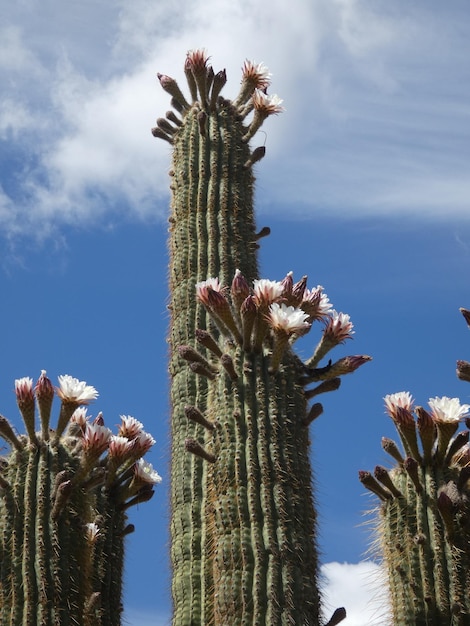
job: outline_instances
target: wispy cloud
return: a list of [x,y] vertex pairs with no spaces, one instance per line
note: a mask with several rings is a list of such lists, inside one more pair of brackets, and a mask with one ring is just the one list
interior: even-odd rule
[[83,3],[69,11],[59,10],[58,0],[49,0],[40,11],[26,0],[11,4],[1,34],[5,49],[0,60],[0,77],[4,86],[0,100],[1,179],[0,226],[6,234],[47,231],[62,224],[80,225],[125,214],[148,218],[165,214],[167,201],[168,148],[150,137],[150,126],[168,109],[168,98],[157,86],[155,75],[158,70],[182,80],[182,64],[187,49],[206,46],[216,70],[226,66],[229,77],[227,96],[236,94],[241,65],[246,57],[267,63],[274,76],[272,88],[284,98],[287,112],[265,125],[268,156],[259,171],[260,207],[281,211],[286,204],[302,218],[324,211],[350,215],[410,213],[425,216],[469,215],[469,83],[465,75],[470,45],[465,33],[462,3],[442,6],[435,2],[419,6],[399,1],[391,9],[380,3],[339,0],[290,1],[273,0],[267,12],[264,0],[208,0],[175,4],[167,0],[155,4],[141,0],[131,3]]

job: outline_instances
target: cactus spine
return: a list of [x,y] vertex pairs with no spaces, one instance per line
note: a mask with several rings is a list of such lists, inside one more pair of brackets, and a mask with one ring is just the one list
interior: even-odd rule
[[459,403],[457,398],[434,398],[429,401],[430,413],[422,407],[414,408],[410,393],[402,392],[385,397],[387,411],[395,423],[404,451],[400,450],[395,442],[385,437],[382,441],[383,448],[397,462],[391,471],[378,465],[373,474],[362,471],[358,475],[365,486],[382,500],[377,515],[377,537],[388,574],[393,623],[405,626],[462,626],[470,622],[470,569],[469,565],[470,515],[468,482],[470,458],[468,448],[469,430],[456,434],[459,422],[470,407]]
[[[2,625],[59,626],[118,626],[121,622],[121,605],[124,538],[134,527],[126,522],[126,510],[130,505],[150,499],[153,492],[153,485],[161,479],[142,458],[153,442],[152,438],[140,428],[141,424],[132,418],[125,417],[118,436],[111,436],[100,415],[91,423],[85,409],[80,407],[96,397],[96,389],[68,376],[61,377],[61,385],[57,392],[62,401],[56,431],[49,428],[54,389],[43,371],[34,389],[30,378],[16,380],[17,401],[28,434],[17,436],[6,417],[0,416],[0,436],[11,445],[11,452],[0,461],[0,621]],[[39,409],[41,432],[35,432],[35,408]]]
[[[253,211],[253,164],[265,154],[262,146],[251,152],[248,143],[268,115],[281,111],[278,97],[265,95],[270,79],[264,66],[245,62],[239,96],[232,102],[219,96],[226,79],[225,71],[214,73],[202,51],[189,52],[184,67],[192,99],[190,104],[173,78],[158,74],[161,85],[172,97],[173,110],[158,120],[152,134],[172,144],[170,243],[170,361],[172,417],[171,555],[173,568],[173,626],[243,624],[292,624],[315,625],[322,623],[317,577],[316,516],[312,495],[308,424],[323,411],[319,402],[308,408],[308,399],[339,386],[340,376],[361,366],[369,357],[350,357],[318,369],[318,362],[336,345],[351,336],[349,316],[333,313],[321,288],[306,290],[306,277],[294,285],[291,273],[281,282],[258,280],[257,239],[270,232],[266,228],[256,233]],[[327,319],[322,340],[311,359],[303,364],[290,348],[294,339],[308,331],[314,319]],[[339,623],[345,612],[340,609],[329,623]],[[319,383],[314,389],[304,390],[309,383]]]

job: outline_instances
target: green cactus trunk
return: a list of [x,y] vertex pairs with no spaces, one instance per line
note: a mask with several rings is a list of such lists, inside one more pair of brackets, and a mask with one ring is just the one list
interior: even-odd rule
[[[382,503],[377,511],[376,525],[379,547],[388,575],[393,624],[404,626],[463,626],[470,623],[470,513],[468,481],[470,474],[467,444],[469,433],[464,431],[453,437],[458,427],[458,420],[447,422],[440,420],[434,411],[431,415],[421,407],[416,407],[417,423],[413,419],[411,408],[392,409],[390,413],[395,422],[405,451],[404,455],[392,440],[383,438],[383,447],[398,463],[391,471],[377,465],[373,476],[368,472],[360,472],[360,481],[381,499]],[[419,449],[416,427],[422,444]]]
[[255,252],[252,191],[253,179],[251,169],[242,166],[249,157],[249,146],[241,141],[243,126],[235,120],[236,112],[228,101],[207,116],[205,134],[201,133],[201,110],[197,102],[190,109],[174,143],[172,178],[173,197],[170,233],[171,353],[170,373],[172,377],[171,400],[173,409],[172,426],[172,527],[173,590],[176,624],[204,624],[201,620],[205,606],[203,581],[204,561],[208,558],[205,525],[204,500],[207,490],[205,485],[207,466],[197,457],[184,452],[185,439],[201,437],[201,427],[186,418],[185,407],[192,404],[205,413],[207,406],[207,379],[195,376],[182,367],[177,347],[187,344],[195,345],[195,328],[207,328],[205,309],[195,301],[195,284],[209,276],[231,277],[239,266],[253,279],[257,272]]
[[[31,379],[20,379],[17,388],[18,403],[28,434],[17,436],[5,417],[0,416],[0,435],[13,449],[0,461],[0,624],[7,626],[119,626],[121,622],[124,538],[134,528],[126,523],[126,509],[135,502],[148,500],[153,488],[133,477],[132,466],[141,455],[133,446],[132,456],[113,457],[110,431],[103,426],[101,416],[91,425],[80,408],[81,421],[72,416],[82,402],[71,398],[63,399],[57,430],[49,430],[50,412],[54,392],[50,381],[42,374],[33,392]],[[41,433],[34,430],[36,401],[40,411]],[[122,445],[127,439],[119,437]]]
[[[256,302],[248,285],[257,277],[257,239],[270,231],[265,228],[256,235],[253,214],[253,163],[264,155],[264,147],[250,152],[248,142],[265,117],[279,111],[278,100],[255,89],[267,87],[267,77],[261,67],[246,63],[239,96],[232,102],[218,96],[225,81],[225,71],[214,74],[201,51],[188,53],[185,71],[192,97],[190,105],[173,79],[159,74],[162,87],[172,95],[172,103],[180,116],[171,111],[158,120],[153,135],[172,143],[170,247],[170,362],[172,419],[171,552],[173,579],[174,626],[245,625],[320,624],[315,510],[313,505],[305,383],[322,379],[314,368],[320,356],[306,366],[290,350],[287,334],[279,333],[279,342],[267,328],[268,305]],[[307,283],[303,280],[286,288],[285,301],[298,307]],[[332,373],[318,391],[310,391],[310,397],[339,386],[338,376],[356,367]],[[310,409],[310,420],[321,412],[320,404]],[[205,282],[199,295],[196,299],[196,285]],[[253,110],[252,122],[245,117]],[[334,341],[321,355],[340,341]]]

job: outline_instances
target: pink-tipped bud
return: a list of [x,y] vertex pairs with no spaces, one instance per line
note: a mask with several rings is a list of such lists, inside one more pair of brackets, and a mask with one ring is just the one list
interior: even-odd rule
[[250,287],[246,279],[241,272],[237,269],[234,276],[231,287],[231,294],[233,302],[238,311],[243,301],[247,298],[250,293]]
[[291,270],[281,282],[281,284],[283,287],[282,297],[289,299],[292,294],[293,286],[294,285],[293,280],[293,273]]
[[35,387],[35,391],[36,397],[39,401],[48,399],[52,402],[54,395],[54,389],[51,381],[46,375],[46,371],[42,370],[39,378],[36,383]]
[[33,380],[29,377],[23,377],[23,378],[15,380],[15,392],[17,397],[17,401],[19,405],[23,405],[33,403],[34,405]]
[[298,282],[293,285],[292,294],[293,300],[292,304],[295,306],[299,306],[302,301],[303,300],[307,285],[308,278],[305,274]]

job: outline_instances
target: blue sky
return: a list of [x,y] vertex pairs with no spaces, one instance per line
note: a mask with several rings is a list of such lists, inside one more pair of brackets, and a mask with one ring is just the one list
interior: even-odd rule
[[[101,394],[93,409],[102,410],[108,425],[118,424],[120,414],[133,414],[158,441],[148,457],[165,479],[151,502],[130,513],[137,530],[129,539],[126,584],[127,622],[132,626],[167,624],[169,608],[168,526],[169,440],[168,436],[166,219],[168,203],[169,146],[152,138],[149,130],[170,105],[156,83],[157,70],[183,81],[182,66],[187,49],[206,47],[216,71],[227,67],[226,96],[236,95],[244,58],[265,62],[273,74],[272,91],[284,98],[285,113],[269,119],[252,143],[267,146],[267,156],[256,169],[258,225],[273,229],[261,246],[262,277],[281,279],[292,269],[296,278],[308,273],[311,287],[321,283],[336,308],[350,314],[357,334],[334,355],[369,354],[374,360],[344,380],[340,390],[323,398],[325,412],[312,427],[313,452],[321,526],[320,542],[332,607],[344,603],[350,610],[345,626],[363,626],[365,613],[358,600],[369,597],[372,564],[359,564],[369,544],[361,513],[372,505],[357,479],[357,471],[386,462],[380,446],[381,436],[394,436],[381,399],[385,394],[408,389],[421,405],[434,395],[458,396],[467,403],[470,389],[455,378],[455,360],[470,357],[470,335],[457,308],[470,305],[470,128],[469,9],[466,2],[381,2],[346,0],[272,0],[268,13],[261,0],[173,2],[73,2],[65,10],[60,2],[26,0],[3,7],[0,112],[0,261],[1,317],[0,412],[16,420],[13,379],[24,376],[71,374],[95,386]],[[307,357],[316,340],[314,328],[298,348]],[[345,586],[365,570],[363,590]],[[380,621],[381,609],[367,608],[369,622]]]

